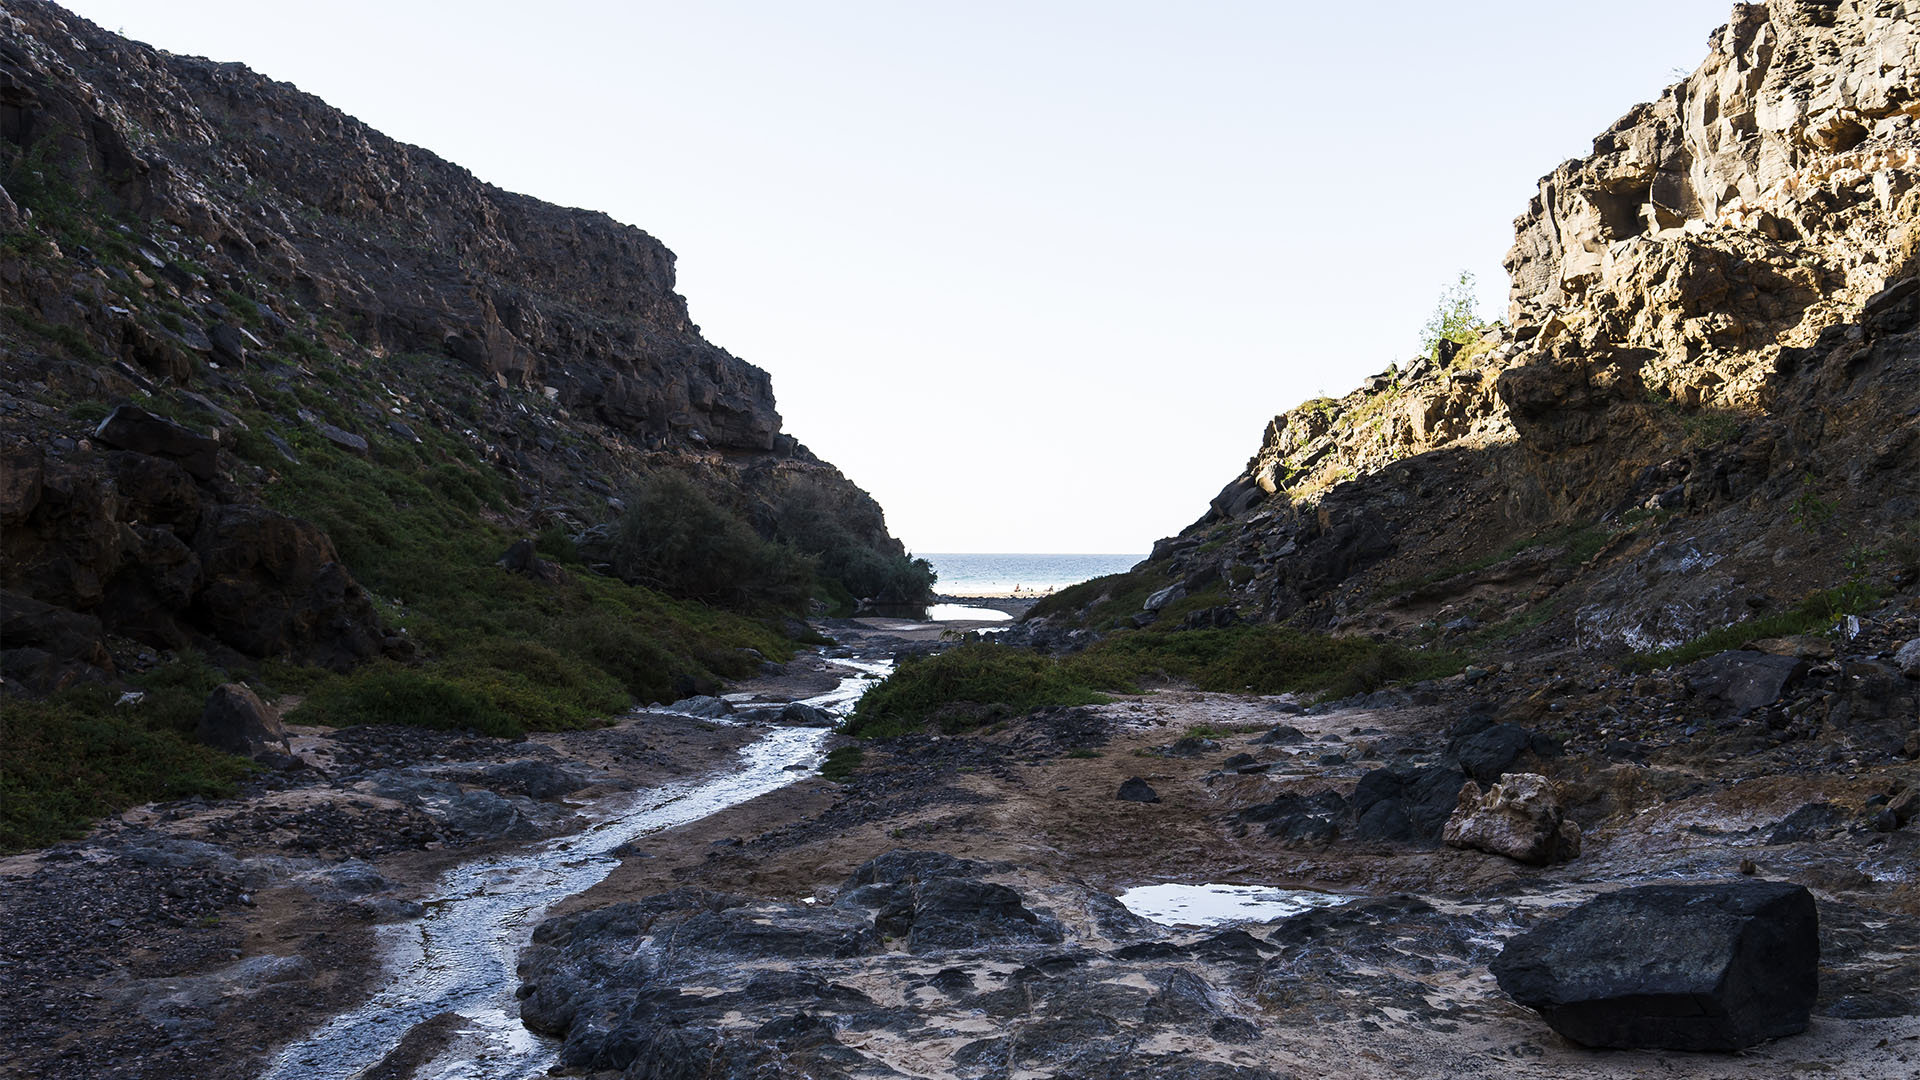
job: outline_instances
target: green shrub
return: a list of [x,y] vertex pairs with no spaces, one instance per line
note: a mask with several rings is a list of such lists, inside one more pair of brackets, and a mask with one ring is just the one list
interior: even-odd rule
[[382,661],[362,668],[352,674],[320,687],[288,716],[296,722],[340,727],[367,724],[392,724],[451,730],[469,729],[497,737],[520,737],[525,731],[517,719],[501,710],[484,689]]
[[571,656],[532,642],[496,638],[485,640],[456,656],[443,667],[442,674],[484,694],[498,711],[529,730],[557,730],[593,725],[625,710],[631,702],[626,689],[617,678]]
[[1474,275],[1463,269],[1454,283],[1443,290],[1434,311],[1421,331],[1420,352],[1438,361],[1441,341],[1452,341],[1464,347],[1476,344],[1485,325],[1478,317]]
[[178,732],[178,716],[154,713],[148,705],[115,707],[116,691],[88,687],[37,701],[7,701],[0,722],[0,851],[21,850],[83,835],[93,820],[151,800],[230,795],[252,766],[243,760],[194,743]]
[[1051,658],[990,643],[974,642],[930,656],[903,659],[893,674],[864,694],[845,727],[847,733],[863,737],[886,737],[918,730],[929,720],[939,720],[949,731],[970,728],[1005,714],[1043,707],[1094,704],[1110,700],[1073,676]]
[[774,498],[771,509],[772,531],[777,539],[814,560],[825,596],[835,608],[848,607],[847,600],[871,597],[887,604],[919,604],[931,599],[936,576],[929,562],[900,553],[886,530],[883,514],[877,504],[862,492],[844,488],[830,489],[812,478],[803,476],[787,480]]
[[656,588],[671,595],[748,611],[769,609],[787,611],[801,610],[812,593],[812,566],[793,550],[761,538],[744,519],[726,509],[687,478],[664,471],[649,478],[630,494],[627,508],[615,525],[612,555],[613,569],[623,580]]

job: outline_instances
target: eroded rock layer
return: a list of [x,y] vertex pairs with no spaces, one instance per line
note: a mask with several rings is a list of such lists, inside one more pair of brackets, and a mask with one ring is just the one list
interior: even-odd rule
[[1593,154],[1554,169],[1516,224],[1509,317],[1459,348],[1386,370],[1343,399],[1316,399],[1275,418],[1246,469],[1188,531],[1156,548],[1155,563],[1191,594],[1220,581],[1240,615],[1398,634],[1421,625],[1464,632],[1518,618],[1590,647],[1660,648],[1850,580],[1885,589],[1913,571],[1893,557],[1920,527],[1920,288],[1920,168],[1920,4],[1790,2],[1739,5],[1697,70],[1596,138]]

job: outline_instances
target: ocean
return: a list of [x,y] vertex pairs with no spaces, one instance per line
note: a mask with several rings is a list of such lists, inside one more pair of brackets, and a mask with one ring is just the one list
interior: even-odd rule
[[915,553],[931,563],[939,575],[934,589],[943,594],[957,596],[991,596],[1018,595],[1044,594],[1099,576],[1126,571],[1144,558],[1142,554],[1120,554]]

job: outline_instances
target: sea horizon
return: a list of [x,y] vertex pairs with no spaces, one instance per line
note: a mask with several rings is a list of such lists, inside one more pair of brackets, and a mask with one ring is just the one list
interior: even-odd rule
[[1097,577],[1126,571],[1146,557],[1144,553],[1087,553],[917,552],[915,556],[929,560],[938,575],[934,588],[941,594],[957,596],[1040,596]]

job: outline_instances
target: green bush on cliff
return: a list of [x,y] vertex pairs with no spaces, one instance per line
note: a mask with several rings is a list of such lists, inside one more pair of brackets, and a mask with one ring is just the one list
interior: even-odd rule
[[936,575],[927,560],[910,558],[896,550],[883,550],[887,536],[883,516],[875,503],[857,492],[831,490],[807,476],[786,480],[771,506],[772,533],[797,551],[814,559],[825,595],[839,607],[850,607],[846,600],[874,598],[884,603],[917,604],[931,599]]
[[813,589],[813,566],[791,548],[762,538],[743,518],[727,509],[691,481],[675,472],[661,472],[650,477],[628,494],[627,507],[615,524],[612,557],[613,570],[625,581],[642,584],[676,596],[745,611],[796,611],[803,608]]
[[1478,317],[1474,275],[1462,269],[1455,282],[1443,290],[1434,310],[1421,332],[1420,353],[1438,361],[1441,341],[1451,341],[1463,347],[1475,345],[1485,324]]

